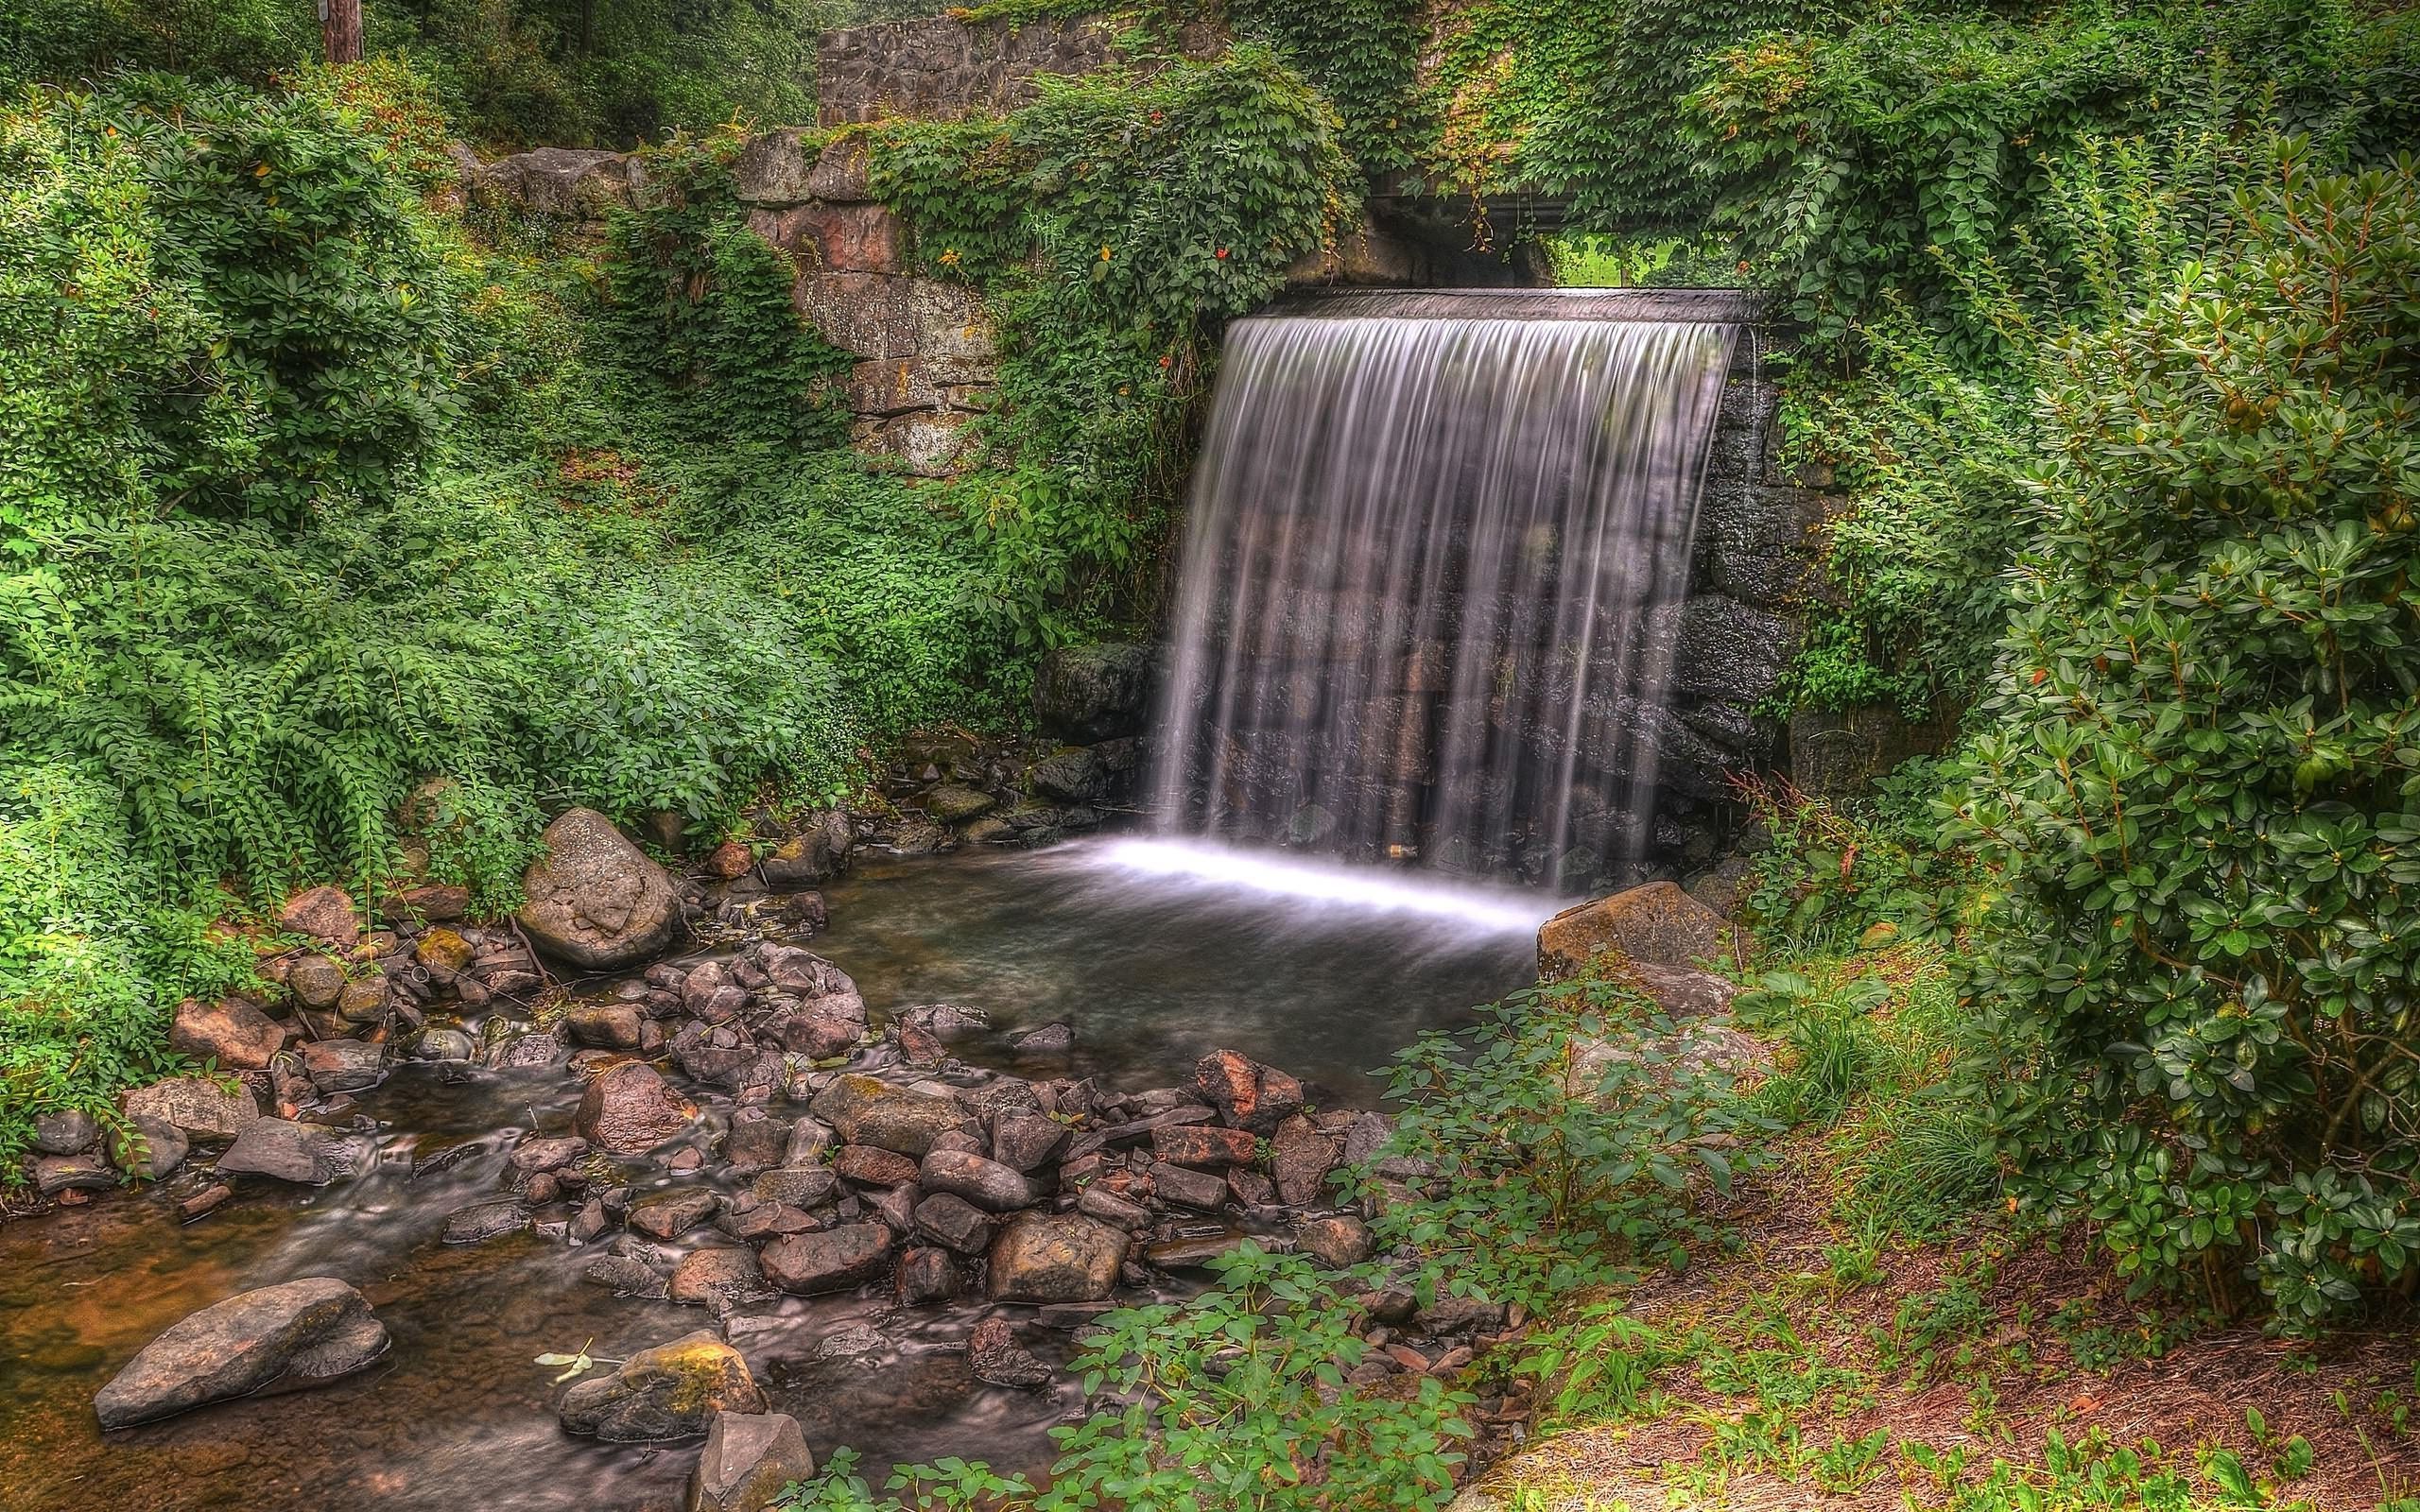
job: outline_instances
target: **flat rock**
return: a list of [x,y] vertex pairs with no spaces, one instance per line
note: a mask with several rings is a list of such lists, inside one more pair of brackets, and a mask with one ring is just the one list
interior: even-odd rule
[[170,1030],[170,1044],[178,1053],[231,1070],[265,1069],[285,1042],[285,1031],[256,1005],[242,998],[229,997],[207,1003],[188,998],[176,1008]]
[[659,1241],[673,1241],[712,1219],[719,1208],[719,1199],[714,1192],[699,1188],[658,1194],[632,1205],[627,1215],[626,1224],[632,1231]]
[[821,1166],[786,1166],[760,1173],[752,1180],[749,1191],[761,1200],[790,1205],[801,1209],[813,1208],[833,1200],[838,1195],[838,1179],[831,1168]]
[[872,1145],[921,1160],[941,1134],[963,1127],[968,1118],[955,1100],[910,1091],[868,1075],[841,1075],[810,1102],[810,1112],[834,1127],[847,1143]]
[[1082,1302],[1105,1299],[1115,1288],[1129,1243],[1126,1232],[1083,1215],[1027,1212],[1011,1220],[994,1243],[989,1260],[989,1292],[993,1300],[1041,1303]]
[[766,1245],[759,1261],[767,1279],[782,1290],[799,1296],[851,1289],[879,1277],[889,1262],[893,1242],[890,1229],[879,1223],[853,1223],[816,1232],[786,1236]]
[[530,1225],[530,1214],[520,1201],[513,1199],[493,1199],[468,1205],[449,1214],[441,1235],[441,1243],[451,1246],[473,1245],[526,1228]]
[[1628,960],[1667,967],[1694,967],[1698,961],[1721,957],[1732,949],[1732,932],[1723,919],[1673,882],[1654,882],[1564,910],[1541,924],[1536,940],[1540,976],[1553,981],[1573,975],[1597,954],[1616,951]]
[[1200,1125],[1166,1126],[1152,1131],[1154,1160],[1206,1169],[1219,1170],[1253,1163],[1256,1149],[1255,1136],[1248,1129]]
[[981,1256],[989,1249],[995,1231],[994,1221],[977,1207],[959,1196],[946,1193],[937,1193],[919,1202],[914,1212],[914,1229],[948,1249],[969,1256]]
[[668,1299],[676,1304],[705,1306],[719,1314],[738,1304],[770,1297],[775,1291],[764,1276],[754,1252],[745,1247],[717,1247],[695,1250],[676,1263],[668,1283]]
[[263,1116],[254,1094],[239,1081],[223,1085],[211,1077],[198,1076],[170,1077],[127,1092],[121,1100],[121,1109],[130,1119],[152,1118],[173,1126],[196,1143],[219,1143],[233,1139],[245,1125]]
[[373,1155],[367,1140],[345,1129],[281,1119],[260,1118],[245,1125],[232,1145],[218,1157],[215,1166],[220,1175],[253,1174],[300,1184],[321,1185],[352,1176],[368,1165]]
[[688,1485],[684,1512],[760,1512],[775,1503],[787,1484],[807,1480],[816,1466],[797,1420],[786,1414],[723,1412],[715,1417]]
[[515,917],[531,940],[542,949],[586,970],[604,971],[631,964],[661,952],[673,941],[681,927],[680,901],[668,876],[601,814],[577,807],[557,817],[544,831],[545,855],[524,876],[527,902]]
[[171,1327],[145,1347],[95,1397],[95,1413],[104,1430],[154,1420],[204,1404],[251,1394],[273,1387],[294,1387],[326,1382],[364,1366],[387,1351],[389,1337],[359,1293],[340,1280],[317,1276],[246,1292],[195,1313]]
[[30,1174],[37,1190],[46,1197],[67,1191],[102,1190],[118,1184],[120,1175],[94,1150],[69,1155],[40,1155],[31,1162]]
[[767,1405],[741,1355],[710,1332],[700,1331],[635,1354],[608,1376],[579,1382],[569,1387],[557,1411],[567,1431],[613,1442],[652,1442],[691,1437],[707,1433],[717,1416],[724,1412],[763,1413]]

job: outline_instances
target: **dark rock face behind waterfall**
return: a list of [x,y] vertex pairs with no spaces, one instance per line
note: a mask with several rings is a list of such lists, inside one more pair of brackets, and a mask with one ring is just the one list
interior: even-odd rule
[[1677,303],[1682,318],[1571,318],[1576,297],[1363,295],[1334,302],[1347,315],[1290,312],[1236,322],[1196,477],[1150,792],[1163,823],[1221,837],[1503,876],[1575,890],[1703,863],[1714,844],[1703,818],[1728,801],[1727,773],[1770,765],[1776,731],[1754,713],[1781,674],[1795,634],[1782,609],[1804,585],[1804,528],[1736,481],[1763,475],[1763,413],[1738,414],[1763,386],[1738,376],[1736,311]]

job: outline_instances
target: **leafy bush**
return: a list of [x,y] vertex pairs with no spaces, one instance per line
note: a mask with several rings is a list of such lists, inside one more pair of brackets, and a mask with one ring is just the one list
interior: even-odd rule
[[2089,1220],[2121,1266],[2147,1283],[2195,1283],[2223,1301],[2247,1267],[2290,1325],[2305,1325],[2411,1277],[2420,1230],[2411,1180],[2420,1148],[2420,1062],[2411,1027],[2412,919],[2415,682],[2404,599],[2412,571],[2420,405],[2420,168],[2326,174],[2293,142],[2233,207],[2238,239],[2121,324],[2062,344],[2063,378],[2044,401],[2058,445],[2032,473],[2040,531],[2020,563],[2014,617],[1947,833],[2005,869],[2013,894],[1983,952],[1978,987],[2009,1065],[1986,1089],[2036,1202]]
[[1365,1180],[1385,1241],[1412,1246],[1422,1256],[1422,1286],[1524,1304],[1535,1311],[1582,1287],[1612,1283],[1649,1264],[1680,1268],[1697,1247],[1722,1243],[1720,1228],[1694,1211],[1693,1182],[1727,1191],[1737,1164],[1754,1156],[1740,1139],[1766,1126],[1734,1096],[1728,1076],[1645,997],[1604,982],[1582,980],[1526,989],[1482,1011],[1478,1024],[1457,1035],[1429,1035],[1399,1057],[1389,1076],[1389,1097],[1403,1104],[1393,1143]]

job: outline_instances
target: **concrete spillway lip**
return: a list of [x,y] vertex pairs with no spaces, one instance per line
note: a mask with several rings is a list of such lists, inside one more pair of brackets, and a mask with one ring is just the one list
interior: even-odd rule
[[1616,321],[1757,324],[1770,318],[1772,301],[1760,292],[1736,288],[1400,288],[1331,286],[1288,290],[1262,308],[1260,315],[1308,317]]

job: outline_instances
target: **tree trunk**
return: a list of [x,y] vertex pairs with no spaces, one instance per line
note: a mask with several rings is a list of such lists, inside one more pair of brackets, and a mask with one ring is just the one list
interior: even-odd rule
[[360,62],[363,55],[361,0],[320,0],[325,59],[331,64]]

